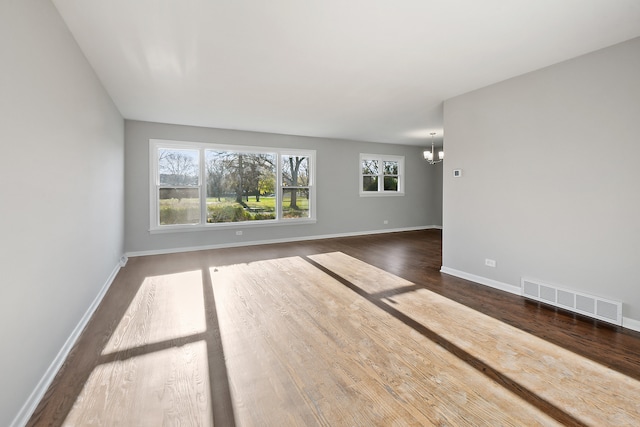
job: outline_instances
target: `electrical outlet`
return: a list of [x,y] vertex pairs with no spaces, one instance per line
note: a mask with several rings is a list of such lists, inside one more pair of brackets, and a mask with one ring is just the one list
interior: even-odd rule
[[388,220],[384,220],[383,222],[384,224],[388,224],[390,222]]
[[235,232],[236,236],[241,236],[243,235],[243,231],[241,230],[239,230]]
[[496,266],[496,261],[492,259],[485,259],[485,264],[486,266],[495,268]]

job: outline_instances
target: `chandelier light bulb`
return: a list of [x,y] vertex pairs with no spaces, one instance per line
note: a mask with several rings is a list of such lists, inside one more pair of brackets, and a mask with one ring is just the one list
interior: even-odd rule
[[430,132],[431,138],[431,151],[425,150],[423,153],[425,159],[428,163],[432,165],[441,162],[444,158],[444,151],[439,151],[438,154],[438,160],[434,160],[435,156],[435,148],[434,137],[436,133],[434,132]]

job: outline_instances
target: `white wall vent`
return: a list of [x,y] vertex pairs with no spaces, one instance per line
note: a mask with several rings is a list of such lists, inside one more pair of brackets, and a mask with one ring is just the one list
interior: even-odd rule
[[523,277],[521,280],[521,287],[522,295],[528,298],[591,317],[618,325],[622,326],[622,303],[583,293],[561,288],[541,282],[537,280]]

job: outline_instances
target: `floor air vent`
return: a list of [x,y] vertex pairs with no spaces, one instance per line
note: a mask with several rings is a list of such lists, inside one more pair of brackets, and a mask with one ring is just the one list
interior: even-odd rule
[[521,281],[522,295],[528,298],[591,317],[618,325],[622,325],[622,303],[605,299],[599,297],[561,288],[534,280],[522,277]]

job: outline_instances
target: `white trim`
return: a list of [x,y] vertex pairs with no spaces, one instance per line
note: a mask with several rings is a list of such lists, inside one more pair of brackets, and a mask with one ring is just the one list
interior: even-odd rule
[[640,332],[640,320],[637,320],[626,317],[623,316],[622,322],[622,326],[625,328]]
[[504,291],[517,295],[521,295],[521,288],[518,286],[516,286],[479,276],[454,269],[448,267],[442,266],[440,272],[471,281],[487,286]]
[[388,229],[373,230],[358,232],[338,233],[334,234],[298,237],[241,242],[232,242],[220,244],[177,248],[126,252],[126,256],[131,257],[157,255],[205,250],[249,246],[306,241],[346,237],[362,236],[366,235],[413,231],[432,229],[441,229],[441,226],[433,225],[427,226],[405,227],[404,228]]
[[18,413],[9,426],[14,427],[26,426],[30,418],[65,361],[70,352],[107,292],[121,268],[121,264],[118,263],[96,296],[91,304],[62,347]]

